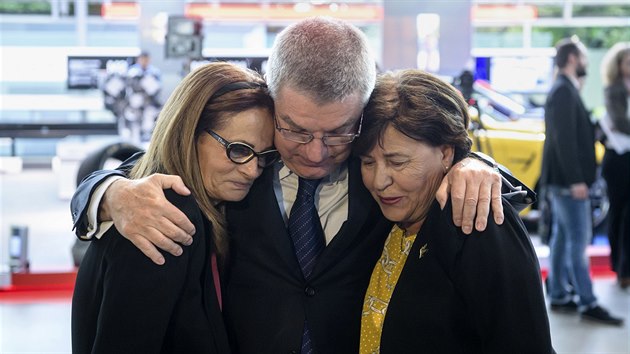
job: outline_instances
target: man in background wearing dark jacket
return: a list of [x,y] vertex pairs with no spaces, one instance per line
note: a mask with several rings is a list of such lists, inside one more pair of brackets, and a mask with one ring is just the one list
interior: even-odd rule
[[[586,76],[587,57],[584,45],[575,37],[562,40],[557,44],[555,61],[557,76],[545,103],[546,140],[544,145],[542,177],[551,198],[552,211],[551,260],[549,287],[552,311],[573,312],[579,311],[582,319],[613,325],[622,325],[623,319],[614,317],[598,304],[593,292],[586,249],[592,235],[591,206],[589,196],[589,188],[595,180],[596,171],[594,127],[581,99],[579,91],[581,85],[580,80]],[[570,280],[578,297],[575,301],[567,288]]]

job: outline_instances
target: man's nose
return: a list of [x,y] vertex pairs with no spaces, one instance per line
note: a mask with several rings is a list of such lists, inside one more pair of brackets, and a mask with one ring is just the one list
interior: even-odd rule
[[306,154],[307,159],[312,162],[317,163],[324,161],[328,156],[328,147],[326,146],[321,138],[315,138],[304,146]]

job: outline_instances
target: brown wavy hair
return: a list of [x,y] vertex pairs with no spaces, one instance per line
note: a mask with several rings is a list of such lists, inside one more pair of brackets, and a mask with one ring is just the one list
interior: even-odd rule
[[[137,179],[156,173],[179,175],[189,189],[204,214],[212,224],[213,240],[218,258],[223,261],[227,255],[228,245],[225,216],[216,206],[219,201],[211,199],[204,186],[202,175],[198,163],[197,140],[205,129],[221,129],[233,115],[246,110],[256,108],[265,108],[273,115],[273,101],[261,76],[253,71],[228,63],[219,62],[207,64],[188,74],[177,87],[169,98],[160,113],[147,151],[130,172],[131,178]],[[212,97],[216,92],[227,85],[235,82],[248,82],[256,84],[249,88],[230,91],[217,97]]]

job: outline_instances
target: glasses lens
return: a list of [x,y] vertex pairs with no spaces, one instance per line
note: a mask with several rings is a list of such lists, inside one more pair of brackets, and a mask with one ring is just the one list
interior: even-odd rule
[[344,145],[349,144],[355,139],[355,135],[353,133],[352,135],[342,136],[324,136],[325,144],[329,146]]
[[228,155],[231,160],[237,163],[245,163],[254,156],[254,152],[251,148],[246,145],[239,143],[231,143],[227,149]]
[[305,144],[310,142],[313,138],[312,134],[297,132],[285,129],[281,129],[281,132],[284,138],[291,141],[300,143]]
[[258,162],[259,166],[264,167],[271,165],[278,160],[280,156],[279,152],[275,150],[270,150],[272,151],[268,151],[258,154]]

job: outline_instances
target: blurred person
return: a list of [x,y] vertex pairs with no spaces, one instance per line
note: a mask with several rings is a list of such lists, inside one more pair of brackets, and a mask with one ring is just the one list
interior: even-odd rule
[[[239,203],[226,203],[231,249],[228,267],[225,315],[234,348],[239,353],[317,352],[324,353],[357,353],[359,346],[360,317],[363,295],[367,287],[371,271],[391,227],[361,182],[359,160],[350,157],[351,143],[361,133],[362,111],[374,86],[376,65],[370,54],[365,36],[355,27],[342,21],[325,18],[309,18],[286,28],[277,37],[269,59],[267,76],[270,92],[275,101],[275,144],[282,158],[281,162],[266,170],[252,186],[249,196]],[[156,246],[175,255],[182,254],[181,244],[189,244],[195,228],[186,217],[163,198],[161,189],[172,186],[179,191],[186,189],[179,176],[154,175],[141,182],[122,179],[125,171],[100,171],[89,177],[79,187],[72,200],[72,211],[78,236],[84,238],[99,237],[112,223],[157,264],[165,264],[165,259]],[[444,179],[437,199],[445,202],[449,192],[452,196],[454,223],[469,235],[473,228],[484,230],[491,207],[495,221],[502,223],[501,176],[483,162],[474,158],[467,158],[454,166]],[[308,227],[295,227],[308,222]]]
[[161,73],[159,69],[155,66],[151,64],[151,60],[150,55],[148,51],[142,51],[137,57],[134,64],[132,64],[129,68],[126,74],[130,77],[139,77],[147,75],[150,75],[154,77],[159,80],[161,79]]
[[196,231],[193,243],[185,248],[180,258],[164,254],[170,260],[162,267],[157,267],[114,227],[107,230],[107,235],[91,243],[78,272],[72,306],[72,340],[74,353],[193,353],[229,353],[230,349],[221,311],[222,304],[220,270],[228,252],[226,223],[221,204],[225,201],[238,201],[244,198],[255,179],[280,155],[273,147],[273,103],[262,78],[257,74],[226,63],[214,63],[202,67],[188,75],[175,90],[161,114],[148,151],[136,160],[135,165],[128,165],[130,178],[136,182],[155,173],[178,174],[190,189],[191,195],[183,196],[170,189],[164,191],[164,196],[192,221]]
[[[550,246],[550,270],[548,287],[552,311],[579,312],[582,319],[619,326],[624,320],[614,316],[598,304],[593,291],[586,248],[592,237],[592,220],[589,188],[595,180],[596,171],[594,126],[580,96],[580,79],[586,76],[587,58],[586,47],[575,37],[562,39],[556,46],[555,66],[557,70],[557,75],[545,102],[545,121],[546,137],[543,150],[543,158],[541,180],[551,200],[551,208],[553,213]],[[577,303],[570,292],[569,281],[577,297]]]
[[610,256],[612,268],[617,274],[619,285],[624,289],[630,286],[630,42],[622,42],[615,45],[608,51],[602,62],[602,80],[605,87],[604,94],[606,106],[606,116],[599,122],[606,135],[606,149],[602,163],[602,174],[607,184],[607,189],[610,202],[608,236],[611,252]]
[[435,194],[446,172],[470,153],[471,142],[467,130],[469,122],[468,107],[462,96],[455,88],[436,77],[420,70],[405,70],[381,75],[364,112],[364,124],[361,136],[355,142],[354,153],[360,157],[363,182],[387,219],[395,223],[387,238],[380,258],[374,267],[363,305],[360,353],[502,353],[512,352],[541,354],[553,352],[537,256],[517,211],[503,199],[505,220],[501,226],[490,220],[485,231],[466,236],[452,221],[450,200],[443,209],[435,199]]
[[124,126],[119,129],[122,133],[123,139],[128,140],[136,144],[140,144],[149,140],[155,124],[161,105],[159,98],[162,87],[160,70],[151,63],[150,56],[147,51],[142,51],[137,58],[135,63],[129,67],[127,71],[126,88],[126,105],[122,114]]

